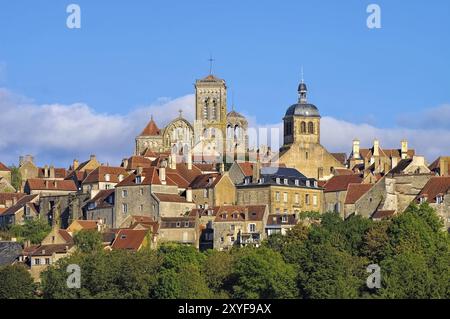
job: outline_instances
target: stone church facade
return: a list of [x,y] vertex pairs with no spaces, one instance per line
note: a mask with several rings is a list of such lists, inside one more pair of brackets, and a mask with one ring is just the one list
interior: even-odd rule
[[245,155],[248,149],[248,122],[244,116],[235,111],[227,112],[227,86],[224,80],[211,74],[206,77],[195,82],[195,119],[193,124],[183,117],[181,111],[179,116],[163,128],[160,129],[153,118],[149,122],[140,135],[136,137],[135,155],[143,155],[149,152],[174,152],[181,155],[191,153],[196,159],[209,158],[217,159],[226,154],[236,157],[238,153]]
[[334,168],[344,167],[343,163],[326,150],[320,143],[320,122],[321,118],[318,108],[314,105],[307,102],[307,89],[306,84],[302,81],[298,88],[299,97],[298,102],[289,107],[283,119],[284,125],[284,142],[279,155],[279,162],[284,164],[288,167],[295,168],[308,177],[323,180],[329,179],[332,175]]

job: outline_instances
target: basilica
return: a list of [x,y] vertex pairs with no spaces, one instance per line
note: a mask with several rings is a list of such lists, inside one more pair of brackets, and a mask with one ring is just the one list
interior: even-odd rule
[[248,149],[248,122],[244,116],[234,110],[234,105],[229,113],[227,106],[227,87],[225,81],[209,73],[207,77],[197,80],[195,84],[195,121],[191,123],[183,117],[181,111],[178,117],[173,120],[163,128],[159,128],[153,117],[141,133],[136,139],[135,150],[135,155],[143,155],[151,153],[171,152],[181,155],[192,154],[196,159],[201,161],[218,159],[225,154],[230,155],[234,158],[245,156]]

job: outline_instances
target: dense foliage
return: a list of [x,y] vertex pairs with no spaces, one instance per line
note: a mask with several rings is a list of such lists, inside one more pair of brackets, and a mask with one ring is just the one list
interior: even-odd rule
[[33,244],[40,244],[45,237],[49,234],[51,230],[51,226],[44,220],[40,219],[34,219],[32,220],[26,220],[23,225],[13,225],[8,231],[11,237],[16,237],[19,242],[29,241]]
[[[410,207],[406,212],[389,221],[375,222],[355,215],[344,221],[332,213],[321,215],[320,222],[305,225],[299,224],[285,235],[272,235],[260,248],[237,248],[226,252],[214,251],[200,252],[190,246],[171,244],[162,245],[156,250],[145,249],[137,253],[126,251],[105,251],[98,248],[98,240],[89,233],[79,233],[75,240],[81,248],[70,257],[63,259],[43,273],[41,287],[43,298],[309,298],[450,298],[450,240],[435,212],[427,205]],[[81,267],[81,289],[67,289],[67,267],[72,263]],[[370,274],[366,269],[371,263],[381,266],[381,289],[367,288],[366,281]],[[10,285],[22,285],[21,280]],[[6,286],[5,291],[14,290]]]

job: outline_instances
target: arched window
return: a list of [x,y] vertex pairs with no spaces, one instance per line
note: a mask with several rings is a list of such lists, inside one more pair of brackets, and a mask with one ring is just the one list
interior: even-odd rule
[[214,99],[213,98],[212,103],[210,115],[210,119],[212,120],[216,120],[217,118],[217,101]]
[[235,125],[234,130],[234,139],[236,140],[240,138],[240,129],[238,125]]
[[306,133],[306,122],[302,121],[301,124],[301,133]]
[[314,134],[314,124],[311,122],[309,122],[308,125],[308,133],[313,134]]
[[204,102],[203,113],[203,117],[204,119],[208,119],[209,115],[209,98],[205,98]]
[[228,124],[227,129],[227,138],[231,139],[233,136],[234,131],[232,126],[230,125],[232,124]]

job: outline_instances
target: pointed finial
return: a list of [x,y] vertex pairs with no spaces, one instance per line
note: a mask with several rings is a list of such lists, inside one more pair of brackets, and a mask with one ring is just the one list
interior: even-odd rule
[[152,113],[151,115],[151,121],[153,121],[154,120],[153,115]]
[[302,64],[301,69],[301,83],[304,83],[304,69]]
[[232,91],[232,111],[234,111],[234,91]]
[[179,111],[179,116],[181,119],[182,115],[183,110],[181,109],[179,109],[178,113]]

